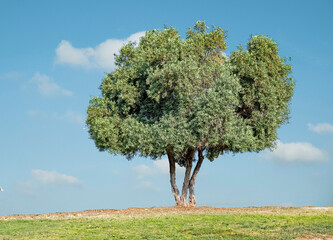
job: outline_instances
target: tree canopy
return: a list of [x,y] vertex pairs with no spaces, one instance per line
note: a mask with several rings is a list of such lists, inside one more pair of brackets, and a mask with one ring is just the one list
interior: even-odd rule
[[[208,28],[205,23],[198,21],[193,28],[187,30],[186,39],[183,39],[175,28],[171,27],[160,30],[147,31],[138,43],[130,42],[122,47],[119,54],[115,56],[116,69],[105,77],[100,87],[102,96],[92,98],[88,110],[87,123],[90,135],[99,150],[125,155],[130,159],[137,154],[155,159],[168,154],[171,174],[173,161],[187,167],[195,160],[194,154],[198,151],[198,159],[205,157],[212,161],[225,152],[259,151],[273,146],[277,136],[277,129],[289,119],[289,104],[293,94],[294,83],[291,76],[291,65],[287,64],[286,59],[279,56],[277,44],[268,37],[260,35],[251,36],[246,49],[240,47],[228,57],[224,53],[226,49],[226,32],[220,27]],[[188,184],[182,188],[188,188]]]

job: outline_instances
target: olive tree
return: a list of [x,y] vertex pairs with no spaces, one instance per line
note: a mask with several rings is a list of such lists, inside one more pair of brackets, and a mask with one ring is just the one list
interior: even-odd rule
[[[131,42],[123,46],[115,57],[116,68],[104,78],[100,86],[101,96],[92,98],[87,111],[88,115],[86,123],[91,137],[100,151],[107,151],[113,154],[122,154],[130,159],[136,155],[157,159],[167,154],[169,165],[171,189],[177,205],[184,206],[196,206],[195,187],[196,178],[205,157],[211,161],[226,152],[234,153],[252,151],[260,151],[264,149],[274,147],[279,126],[288,121],[289,103],[293,94],[294,82],[290,76],[291,66],[287,64],[286,59],[279,56],[277,44],[268,37],[260,35],[251,37],[245,50],[240,47],[228,57],[224,54],[226,47],[226,33],[219,27],[208,28],[205,23],[198,21],[193,28],[187,30],[186,39],[181,38],[177,30],[171,27],[160,30],[147,31],[138,43]],[[175,163],[185,167],[185,174],[181,193],[176,184]]]

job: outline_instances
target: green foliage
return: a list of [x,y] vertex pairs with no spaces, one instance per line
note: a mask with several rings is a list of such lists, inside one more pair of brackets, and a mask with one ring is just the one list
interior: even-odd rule
[[224,209],[224,214],[206,210],[200,213],[181,213],[169,212],[151,213],[148,209],[147,213],[139,214],[106,215],[94,217],[82,217],[58,219],[12,220],[5,221],[0,219],[0,239],[284,239],[329,239],[333,237],[332,212],[326,213],[319,211],[310,214],[305,210],[296,210],[298,214],[289,214],[296,211],[292,209],[288,209],[281,211],[273,210],[272,213],[258,213],[258,209],[247,210],[239,212],[239,209],[228,210]]
[[286,64],[286,59],[279,57],[278,52],[277,44],[267,37],[260,36],[253,36],[248,43],[247,50],[244,51],[240,48],[232,54],[229,60],[234,67],[233,71],[239,79],[242,89],[239,96],[241,104],[237,111],[246,119],[249,119],[248,125],[251,126],[256,142],[253,146],[253,150],[261,150],[271,145],[277,139],[276,132],[279,126],[288,120],[289,110],[288,104],[292,97],[293,93],[294,83],[292,79],[289,75],[291,72],[291,66]]
[[209,30],[204,22],[197,22],[193,29],[188,29],[186,39],[181,38],[177,30],[171,27],[163,30],[148,30],[138,43],[131,42],[124,46],[116,57],[116,69],[105,77],[100,87],[102,95],[91,99],[88,109],[87,123],[91,137],[100,150],[116,154],[123,154],[130,158],[137,154],[156,158],[166,154],[166,149],[171,147],[174,151],[177,160],[180,164],[188,148],[205,150],[206,156],[212,160],[225,151],[237,152],[262,150],[272,146],[277,137],[276,129],[288,119],[289,109],[288,105],[293,93],[293,81],[289,76],[292,66],[285,64],[285,59],[279,57],[276,43],[267,37],[255,36],[250,39],[247,50],[237,49],[228,60],[223,53],[226,48],[226,33],[220,27]]

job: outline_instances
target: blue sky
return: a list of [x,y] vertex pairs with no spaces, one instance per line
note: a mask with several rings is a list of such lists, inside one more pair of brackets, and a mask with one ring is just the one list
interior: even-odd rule
[[[302,206],[306,205],[321,206],[333,205],[333,83],[333,58],[332,1],[166,1],[12,1],[0,1],[0,107],[1,111],[0,122],[1,129],[0,142],[0,185],[5,191],[0,193],[0,215],[23,213],[40,213],[84,210],[88,209],[169,206],[175,205],[169,184],[166,158],[156,161],[137,157],[130,161],[121,156],[114,156],[97,150],[87,131],[84,123],[89,99],[100,94],[98,87],[104,76],[114,68],[112,55],[129,39],[138,39],[146,30],[163,28],[164,24],[177,28],[182,36],[198,20],[205,20],[207,24],[219,26],[228,31],[227,54],[232,52],[240,45],[246,45],[251,34],[267,35],[278,43],[281,56],[292,57],[293,75],[297,85],[291,107],[290,124],[282,126],[278,131],[279,141],[274,152],[249,153],[221,156],[213,162],[205,161],[197,178],[196,193],[199,206],[233,207],[252,206]],[[184,170],[177,169],[179,181]]]

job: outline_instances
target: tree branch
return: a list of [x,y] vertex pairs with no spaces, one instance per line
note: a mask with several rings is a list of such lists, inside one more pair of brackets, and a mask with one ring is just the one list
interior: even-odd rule
[[182,190],[181,201],[183,205],[187,205],[187,196],[189,184],[191,173],[192,167],[192,163],[195,152],[195,149],[193,148],[189,148],[186,155],[186,169],[183,184]]
[[196,200],[194,191],[195,187],[195,183],[197,175],[201,167],[202,163],[204,159],[203,153],[203,149],[198,149],[198,161],[192,174],[192,176],[189,183],[189,205],[192,206],[196,206]]
[[173,148],[169,147],[165,150],[167,150],[167,152],[169,163],[170,177],[171,189],[175,199],[177,205],[181,204],[180,203],[180,194],[178,188],[176,184],[175,161]]

